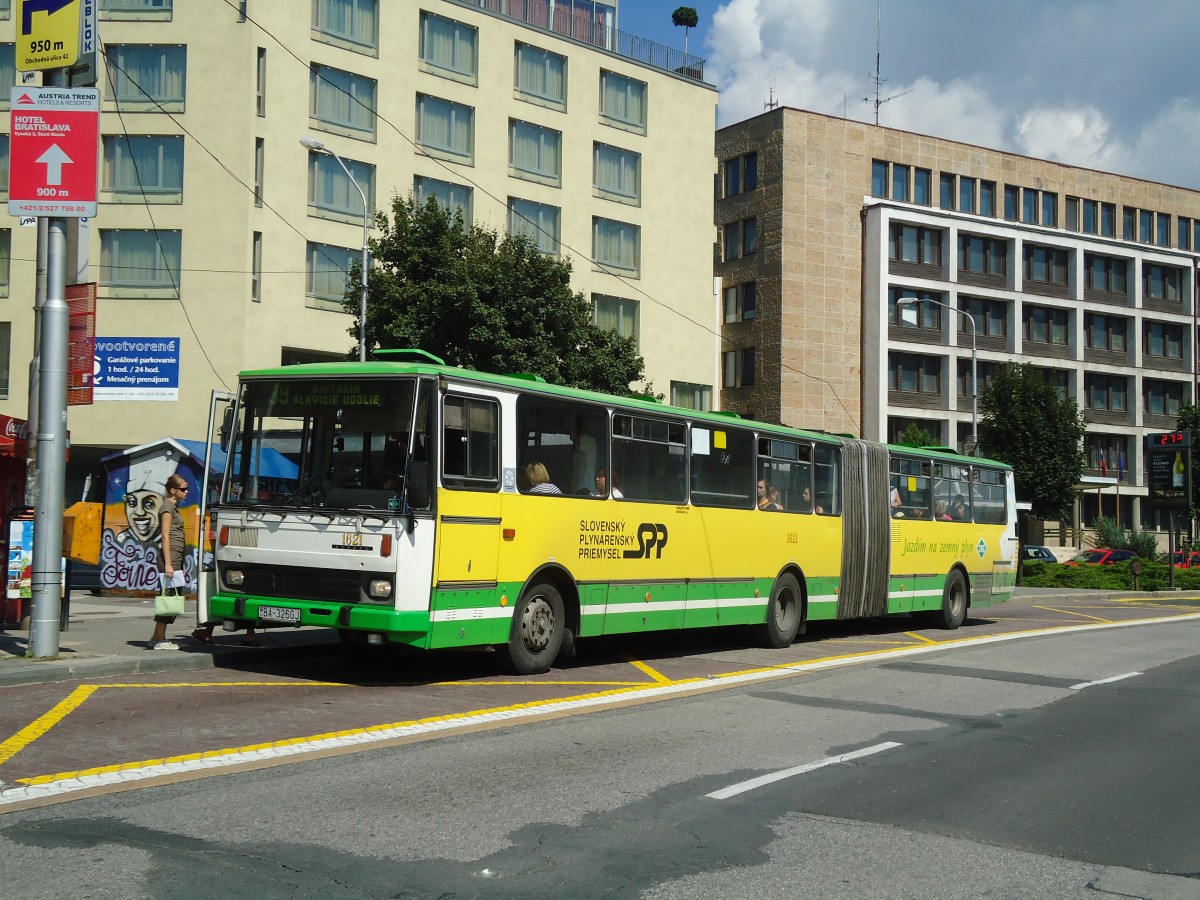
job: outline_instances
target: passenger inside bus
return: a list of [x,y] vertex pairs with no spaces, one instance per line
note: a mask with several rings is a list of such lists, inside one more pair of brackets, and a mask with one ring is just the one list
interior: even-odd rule
[[523,471],[525,484],[524,490],[528,493],[558,495],[562,495],[562,491],[551,480],[546,466],[540,462],[535,461],[528,464]]
[[[602,466],[596,471],[595,480],[595,496],[603,497],[607,494],[608,476],[606,467]],[[618,470],[614,468],[611,473],[612,477],[612,497],[615,499],[623,499],[623,495],[619,487],[620,481]]]

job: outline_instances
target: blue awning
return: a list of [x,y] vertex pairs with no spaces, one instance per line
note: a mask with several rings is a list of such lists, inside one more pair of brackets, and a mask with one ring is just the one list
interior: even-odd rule
[[[278,451],[264,446],[260,451],[251,471],[251,475],[269,479],[282,480],[297,480],[299,476],[299,467]],[[176,438],[175,441],[186,449],[190,455],[200,460],[207,460],[210,471],[220,474],[225,471],[227,455],[217,444],[207,446],[208,454],[204,442]],[[239,474],[236,464],[233,474]]]

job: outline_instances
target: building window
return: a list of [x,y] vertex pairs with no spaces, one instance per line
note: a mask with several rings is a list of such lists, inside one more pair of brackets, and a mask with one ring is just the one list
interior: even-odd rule
[[725,196],[729,197],[756,189],[758,185],[757,176],[757,152],[751,152],[725,161]]
[[607,268],[615,269],[637,278],[640,271],[640,226],[599,217],[593,217],[593,243],[592,254],[594,262]]
[[1066,229],[1072,231],[1080,231],[1079,216],[1079,198],[1068,196],[1066,199]]
[[1145,398],[1145,410],[1147,414],[1170,416],[1177,416],[1181,407],[1186,401],[1186,389],[1183,383],[1145,379],[1143,383]]
[[256,231],[252,233],[252,261],[251,284],[251,302],[261,302],[262,296],[262,232]]
[[509,163],[512,174],[518,177],[559,186],[561,174],[561,132],[519,120],[509,120]]
[[1083,232],[1089,234],[1097,234],[1099,229],[1098,214],[1098,206],[1095,200],[1084,199],[1082,202],[1083,218]]
[[909,198],[909,174],[910,170],[909,166],[897,164],[893,164],[892,169],[892,199],[903,202],[908,202]]
[[[638,201],[640,196],[641,155],[636,152],[600,143],[594,143],[594,188],[601,194],[621,200]],[[727,162],[727,182],[730,169]]]
[[1161,359],[1182,359],[1183,325],[1149,321],[1144,325],[1144,352],[1146,356]]
[[979,190],[979,213],[984,216],[991,217],[995,217],[996,213],[996,183],[992,181],[980,181]]
[[756,354],[753,348],[722,352],[722,387],[727,388],[753,386],[755,382],[755,376]]
[[101,247],[100,285],[113,289],[114,294],[153,292],[154,296],[166,295],[178,298],[181,254],[181,232],[177,230],[101,230]]
[[1127,410],[1127,379],[1123,376],[1118,376],[1095,374],[1086,374],[1085,379],[1085,392],[1087,409],[1121,412]]
[[414,176],[414,194],[418,204],[425,205],[431,197],[453,214],[461,213],[464,224],[472,222],[472,208],[473,192],[471,187],[460,185],[423,176]]
[[1145,243],[1151,243],[1153,238],[1153,224],[1154,212],[1146,210],[1140,210],[1138,220],[1138,241]]
[[700,411],[706,411],[711,410],[711,403],[712,387],[709,385],[672,381],[671,388],[670,402],[672,406]]
[[939,201],[940,208],[944,210],[954,210],[956,179],[955,175],[948,173],[941,173],[939,179],[939,186],[940,190]]
[[368,216],[374,216],[374,198],[375,166],[350,159],[341,159],[352,176],[348,177],[337,160],[325,153],[312,151],[309,155],[309,178],[308,201],[309,206],[336,216],[361,220],[364,213],[360,189],[365,196]]
[[[960,309],[968,315],[974,323],[976,336],[984,336],[994,338],[1004,338],[1007,334],[1007,318],[1008,304],[1003,301],[979,298],[961,297],[959,301]],[[959,333],[970,334],[972,328],[964,316],[959,316]]]
[[426,148],[451,157],[454,161],[469,162],[473,159],[474,108],[432,96],[418,94],[417,99],[417,142]]
[[267,72],[266,64],[267,54],[266,48],[258,47],[257,51],[256,70],[256,114],[261,117],[266,116],[266,94]]
[[109,65],[109,100],[117,102],[122,107],[140,106],[158,111],[178,112],[183,110],[186,90],[186,47],[178,45],[107,45],[105,55]]
[[[872,162],[871,191],[871,196],[878,198],[887,198],[888,178],[888,174],[889,164],[885,161],[875,160]],[[728,190],[726,194],[728,197]]]
[[1123,207],[1122,212],[1122,235],[1124,240],[1132,241],[1135,237],[1135,222],[1136,210],[1129,207]]
[[445,74],[473,83],[476,75],[477,63],[477,46],[478,32],[476,28],[432,13],[422,12],[420,23],[420,60],[431,68],[439,71],[435,74]]
[[10,135],[4,134],[0,136],[0,191],[7,193],[9,189],[10,173]]
[[539,252],[551,256],[558,256],[560,249],[560,220],[561,212],[559,207],[513,197],[509,197],[508,231],[512,236],[526,236]]
[[1085,254],[1085,266],[1086,288],[1090,290],[1094,290],[1125,295],[1127,291],[1127,260],[1123,259],[1090,254]]
[[593,313],[592,322],[598,327],[618,334],[633,341],[636,347],[639,337],[639,303],[635,300],[599,294],[592,294]]
[[1041,199],[1042,204],[1041,217],[1041,225],[1049,227],[1057,227],[1058,223],[1058,194],[1050,192],[1041,192]]
[[1086,313],[1085,318],[1086,344],[1089,349],[1111,352],[1124,352],[1126,348],[1126,343],[1128,320],[1122,317],[1092,313]]
[[910,393],[937,394],[941,393],[941,358],[896,352],[889,352],[888,385],[889,390]]
[[931,204],[932,178],[932,173],[929,169],[916,168],[914,171],[914,203],[927,206]]
[[364,135],[374,137],[376,132],[376,80],[331,67],[313,64],[310,70],[310,116],[317,126],[347,132],[352,136],[360,137]]
[[1156,242],[1158,246],[1165,247],[1170,247],[1171,221],[1171,215],[1163,213],[1156,213]]
[[1068,253],[1066,249],[1026,244],[1024,248],[1024,278],[1032,282],[1062,286],[1067,285],[1068,279],[1067,269]]
[[254,176],[254,205],[260,208],[263,204],[265,169],[265,140],[260,137],[255,139]]
[[4,227],[0,232],[0,296],[7,297],[10,291],[11,251],[11,242],[12,230]]
[[566,109],[566,83],[567,61],[564,56],[517,41],[515,53],[515,90],[525,98],[559,109]]
[[1181,270],[1156,264],[1143,263],[1143,294],[1147,298],[1171,301],[1177,301],[1181,299]]
[[1000,239],[987,238],[975,235],[961,234],[960,239],[959,266],[960,271],[975,274],[1001,276],[1007,273],[1007,242]]
[[361,249],[354,249],[319,243],[307,242],[305,293],[308,297],[340,303],[345,295],[351,272],[355,264],[361,262]]
[[976,209],[976,179],[969,177],[963,176],[959,178],[959,203],[958,207],[959,211],[966,213],[975,213]]
[[[959,397],[967,397],[978,396],[972,389],[971,377],[972,365],[970,360],[960,359],[958,363],[957,392]],[[980,393],[990,386],[995,377],[997,366],[994,362],[976,361],[976,367]]]
[[[937,303],[945,301],[942,294],[920,291],[904,288],[891,287],[888,293],[888,321],[890,325],[898,325],[936,331],[940,331],[942,322],[942,308]],[[899,299],[918,298],[921,302],[907,305],[902,309],[897,306]]]
[[756,253],[757,247],[757,224],[756,219],[753,218],[727,224],[724,228],[724,261],[728,261]]
[[609,123],[644,133],[647,121],[647,83],[602,69],[600,77],[601,117]]
[[[6,87],[16,84],[15,55],[15,44],[10,42],[0,43],[0,84]],[[6,92],[0,91],[3,95],[0,99],[0,108],[6,109],[10,108],[10,95]]]
[[743,284],[725,288],[723,293],[724,323],[730,323],[752,320],[756,317],[756,282],[751,281]]
[[1177,248],[1183,250],[1190,250],[1192,237],[1192,220],[1187,217],[1180,216],[1178,220],[1177,239]]
[[144,136],[110,135],[103,138],[104,166],[104,189],[115,194],[127,194],[150,201],[181,200],[183,188],[183,162],[184,142],[182,136]]
[[0,322],[0,399],[9,399],[9,376],[11,353],[11,322]]
[[1068,346],[1068,310],[1036,306],[1025,306],[1023,313],[1023,323],[1024,341],[1064,346]]
[[1016,221],[1018,217],[1019,187],[1007,185],[1004,188],[1004,219],[1007,221]]
[[321,34],[364,47],[373,48],[377,47],[377,34],[378,0],[314,0],[313,28]]
[[898,223],[893,223],[890,227],[889,256],[891,260],[935,266],[940,266],[942,259],[941,247],[943,231]]
[[100,0],[99,9],[105,19],[169,19],[172,11],[172,0]]
[[1022,188],[1022,206],[1021,221],[1026,224],[1037,224],[1038,203],[1039,197],[1037,190],[1029,188]]
[[1100,223],[1101,235],[1105,237],[1115,237],[1115,222],[1116,214],[1115,205],[1110,203],[1100,203]]

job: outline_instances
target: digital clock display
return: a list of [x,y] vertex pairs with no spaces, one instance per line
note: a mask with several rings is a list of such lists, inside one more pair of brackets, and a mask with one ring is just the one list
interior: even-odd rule
[[1185,443],[1185,435],[1181,432],[1173,432],[1169,433],[1161,433],[1153,436],[1155,444],[1159,446],[1166,446],[1179,445]]

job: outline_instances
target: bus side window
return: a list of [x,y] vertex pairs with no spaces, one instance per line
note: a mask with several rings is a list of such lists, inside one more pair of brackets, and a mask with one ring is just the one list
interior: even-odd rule
[[818,443],[815,447],[815,502],[821,509],[820,515],[841,515],[840,446]]
[[[599,495],[596,477],[601,468],[607,468],[608,411],[602,407],[571,400],[523,394],[517,401],[517,461],[519,477],[530,464],[539,463],[545,467],[549,481],[564,495],[595,497]],[[529,492],[532,487],[519,479],[519,490]],[[606,478],[605,493],[610,489]]]
[[498,490],[499,484],[498,403],[489,399],[447,396],[443,405],[443,460],[442,471],[443,483],[448,487],[466,490]]

